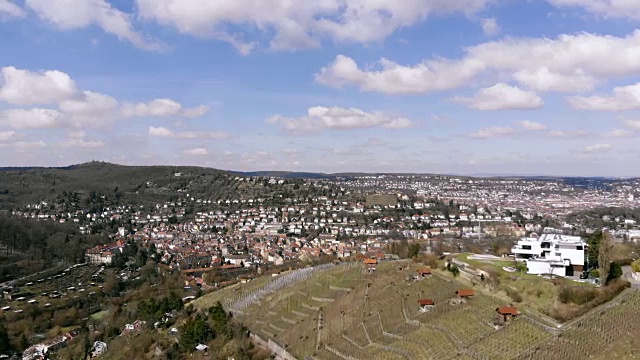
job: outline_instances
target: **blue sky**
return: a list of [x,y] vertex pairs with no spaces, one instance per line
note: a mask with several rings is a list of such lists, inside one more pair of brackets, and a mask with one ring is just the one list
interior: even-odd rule
[[563,175],[640,176],[640,115],[640,3],[608,0],[409,0],[401,1],[361,0],[280,1],[276,0],[0,0],[0,166],[59,166],[93,160],[130,164],[186,164],[236,170],[256,170],[530,174]]

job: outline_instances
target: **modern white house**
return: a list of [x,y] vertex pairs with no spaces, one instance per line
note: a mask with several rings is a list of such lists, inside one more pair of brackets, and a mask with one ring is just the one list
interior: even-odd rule
[[560,276],[571,276],[585,270],[586,261],[585,258],[585,253],[587,245],[581,237],[547,233],[542,235],[538,238],[533,237],[521,238],[511,250],[517,260],[526,262],[527,274],[552,274]]

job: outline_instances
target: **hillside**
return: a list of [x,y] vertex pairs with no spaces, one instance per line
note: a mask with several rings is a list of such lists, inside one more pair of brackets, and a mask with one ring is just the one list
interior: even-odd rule
[[213,200],[261,197],[275,199],[284,199],[297,196],[308,196],[318,190],[314,188],[301,189],[304,180],[292,178],[281,184],[271,184],[265,179],[209,168],[174,166],[126,166],[100,162],[91,162],[82,164],[59,168],[0,168],[0,210],[13,208],[46,201],[57,203],[74,203],[76,208],[96,202],[100,205],[125,204],[143,205],[176,200],[186,196]]
[[[9,209],[13,207],[31,203],[37,203],[45,199],[51,199],[63,194],[75,192],[88,197],[92,192],[132,202],[149,200],[153,199],[162,200],[167,199],[170,191],[179,186],[186,185],[187,181],[195,179],[207,179],[212,186],[207,187],[212,194],[235,191],[234,184],[229,179],[229,174],[221,170],[190,167],[153,166],[125,166],[100,162],[92,162],[61,168],[0,168],[0,208]],[[185,173],[185,178],[174,177],[174,173]]]
[[[484,291],[480,285],[473,288],[475,296],[459,302],[455,291],[471,287],[436,271],[433,276],[417,281],[407,281],[408,276],[416,274],[417,265],[406,262],[389,262],[379,265],[376,273],[368,275],[361,264],[341,265],[292,282],[291,286],[264,292],[274,280],[262,279],[208,295],[196,301],[196,307],[207,308],[214,301],[225,299],[224,306],[236,312],[238,318],[254,333],[279,345],[296,358],[333,359],[581,359],[591,356],[603,356],[608,347],[620,345],[618,358],[624,358],[638,348],[634,333],[640,329],[640,315],[635,315],[634,307],[640,304],[640,294],[634,290],[627,290],[612,303],[560,328],[554,327],[520,307],[520,315],[505,322],[496,312],[497,307],[508,305],[509,301]],[[418,299],[432,299],[436,305],[428,311],[420,311]]]

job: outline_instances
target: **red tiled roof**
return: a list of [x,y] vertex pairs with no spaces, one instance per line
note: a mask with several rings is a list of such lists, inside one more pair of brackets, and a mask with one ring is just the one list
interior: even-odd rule
[[369,265],[376,264],[379,262],[375,259],[365,259],[364,262],[364,264]]
[[519,315],[517,308],[509,306],[503,306],[496,309],[496,311],[501,315],[510,315],[514,316]]
[[421,268],[416,271],[420,274],[431,274],[432,272],[431,268],[427,267],[423,268]]
[[418,301],[419,305],[422,306],[434,305],[434,301],[431,299],[421,299],[419,300]]
[[474,290],[470,289],[464,289],[456,291],[456,294],[461,297],[467,297],[474,296],[475,294]]

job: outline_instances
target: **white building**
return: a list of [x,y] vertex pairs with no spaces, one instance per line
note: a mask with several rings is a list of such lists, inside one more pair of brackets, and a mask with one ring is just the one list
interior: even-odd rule
[[544,234],[537,238],[523,238],[512,248],[512,252],[515,256],[517,260],[522,260],[526,262],[528,274],[554,274],[560,276],[570,276],[582,272],[585,268],[585,252],[587,244],[578,236],[570,236],[559,234]]

